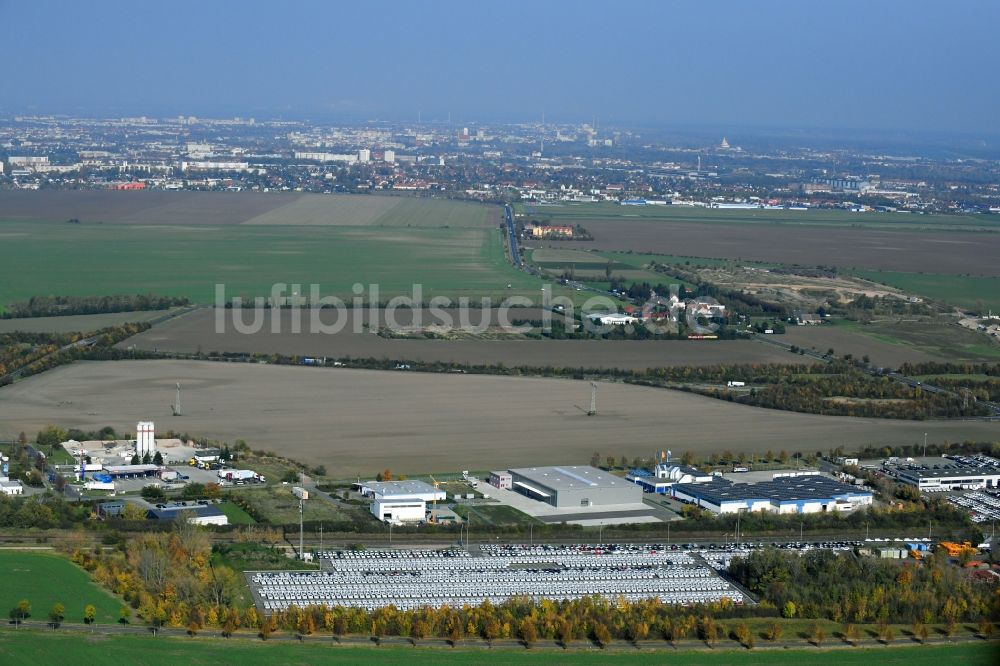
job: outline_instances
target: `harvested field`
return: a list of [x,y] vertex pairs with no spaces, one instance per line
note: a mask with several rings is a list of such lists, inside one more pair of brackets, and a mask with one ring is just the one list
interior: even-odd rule
[[64,191],[53,190],[43,191],[12,190],[0,192],[0,220],[27,221],[52,221],[61,222],[75,218],[84,223],[170,225],[219,225],[238,224],[276,208],[292,203],[304,195],[295,193],[239,193],[142,191],[136,192],[124,192],[100,190]]
[[253,225],[360,226],[415,227],[472,227],[481,228],[489,223],[500,224],[500,208],[455,201],[383,196],[357,195],[303,195],[291,203],[248,220],[244,224]]
[[[255,449],[269,449],[308,463],[323,464],[337,476],[367,475],[388,467],[398,473],[498,468],[536,464],[585,463],[595,450],[632,457],[667,445],[679,455],[686,450],[708,451],[827,450],[831,447],[918,443],[927,431],[930,441],[995,440],[1000,436],[1000,424],[984,422],[891,421],[819,416],[758,409],[679,392],[620,384],[600,384],[597,417],[584,415],[591,396],[588,383],[570,380],[316,368],[186,361],[78,362],[0,389],[0,433],[7,438],[22,430],[32,432],[51,423],[90,429],[111,425],[124,432],[140,419],[156,420],[157,426],[228,441],[243,438]],[[174,418],[168,415],[176,381],[184,386],[185,415]]]
[[[1000,265],[995,260],[1000,254],[1000,232],[948,232],[889,230],[866,228],[807,226],[772,224],[732,224],[630,219],[590,219],[581,222],[596,239],[589,245],[595,249],[762,261],[811,266],[824,265],[871,270],[1000,276]],[[548,247],[561,248],[555,242]]]
[[149,311],[140,311],[86,315],[42,317],[7,319],[0,319],[0,333],[6,333],[14,331],[33,333],[55,333],[88,332],[126,323],[150,321],[162,317],[168,316],[170,311],[166,310],[153,310]]
[[[292,311],[283,310],[278,333],[272,332],[271,312],[266,312],[258,332],[243,335],[233,327],[233,312],[206,308],[178,317],[122,342],[119,346],[182,353],[239,352],[340,358],[344,357],[466,364],[504,364],[508,366],[543,366],[639,369],[680,365],[708,365],[720,363],[800,363],[801,357],[751,341],[610,341],[588,340],[459,340],[389,339],[373,334],[361,326],[349,309],[343,330],[337,333],[309,332],[309,313],[303,314],[301,333],[292,333]],[[470,310],[471,323],[496,321],[496,314],[489,311]],[[514,309],[510,315],[511,320],[540,318],[540,311],[531,309]],[[221,333],[216,333],[216,316],[220,312],[225,318]],[[400,310],[399,322],[409,324],[408,311]],[[447,311],[455,322],[460,321],[454,311]],[[335,319],[324,316],[322,321],[332,324]],[[249,323],[253,316],[248,312],[245,321]],[[363,322],[369,321],[365,310]]]
[[472,203],[411,197],[341,194],[334,195],[286,193],[157,191],[123,192],[103,190],[93,191],[37,191],[16,190],[0,192],[0,220],[19,221],[60,222],[75,218],[86,224],[90,223],[181,226],[226,225],[348,226],[479,227],[499,222],[499,207],[489,207]]

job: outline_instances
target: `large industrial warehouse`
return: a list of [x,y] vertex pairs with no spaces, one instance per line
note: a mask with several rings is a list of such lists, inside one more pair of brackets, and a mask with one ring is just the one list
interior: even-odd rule
[[603,506],[642,503],[642,489],[626,480],[590,466],[551,466],[514,469],[509,470],[512,482],[512,490],[533,499],[561,508]]
[[872,504],[873,495],[871,491],[842,483],[818,474],[787,477],[757,483],[734,483],[721,479],[699,484],[678,484],[673,487],[673,494],[676,498],[720,514],[744,511],[766,511],[778,513],[815,513],[827,511],[849,511]]

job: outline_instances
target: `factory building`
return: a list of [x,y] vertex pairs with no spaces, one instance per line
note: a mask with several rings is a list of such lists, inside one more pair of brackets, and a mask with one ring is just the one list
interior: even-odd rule
[[355,489],[366,497],[382,501],[398,501],[417,500],[426,502],[441,501],[446,500],[446,493],[425,482],[417,480],[409,480],[405,481],[368,481],[354,484]]
[[766,511],[784,514],[791,513],[817,513],[831,511],[849,511],[873,504],[873,492],[816,474],[806,476],[784,477],[757,483],[736,483],[723,479],[717,479],[708,483],[694,484],[678,484],[673,486],[672,494],[676,499],[693,504],[717,514],[734,513],[746,511]]
[[426,502],[420,499],[396,500],[375,499],[371,505],[371,511],[374,516],[382,521],[395,524],[420,522],[424,521],[427,513]]
[[895,478],[900,482],[915,486],[920,490],[926,492],[940,492],[954,490],[968,490],[993,489],[1000,488],[1000,468],[982,466],[978,467],[954,465],[949,465],[942,468],[937,468],[922,466],[901,467],[895,470]]
[[510,470],[513,490],[528,497],[560,508],[573,507],[591,507],[596,506],[638,503],[642,501],[642,490],[633,483],[590,466],[553,466],[515,469]]

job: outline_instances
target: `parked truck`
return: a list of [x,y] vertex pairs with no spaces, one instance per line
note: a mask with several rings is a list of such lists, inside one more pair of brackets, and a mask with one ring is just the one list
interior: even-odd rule
[[227,469],[219,469],[217,473],[219,478],[226,481],[243,483],[250,482],[266,482],[264,477],[251,470]]

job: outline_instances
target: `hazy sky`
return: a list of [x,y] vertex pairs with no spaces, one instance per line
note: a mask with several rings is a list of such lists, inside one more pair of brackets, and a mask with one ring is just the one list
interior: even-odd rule
[[1000,2],[993,0],[837,0],[642,2],[604,1],[320,2],[237,1],[107,2],[0,0],[5,65],[0,84],[0,112],[227,115],[399,120],[444,118],[449,111],[456,122],[539,119],[581,121],[593,118],[618,124],[861,128],[954,131],[1000,135]]

